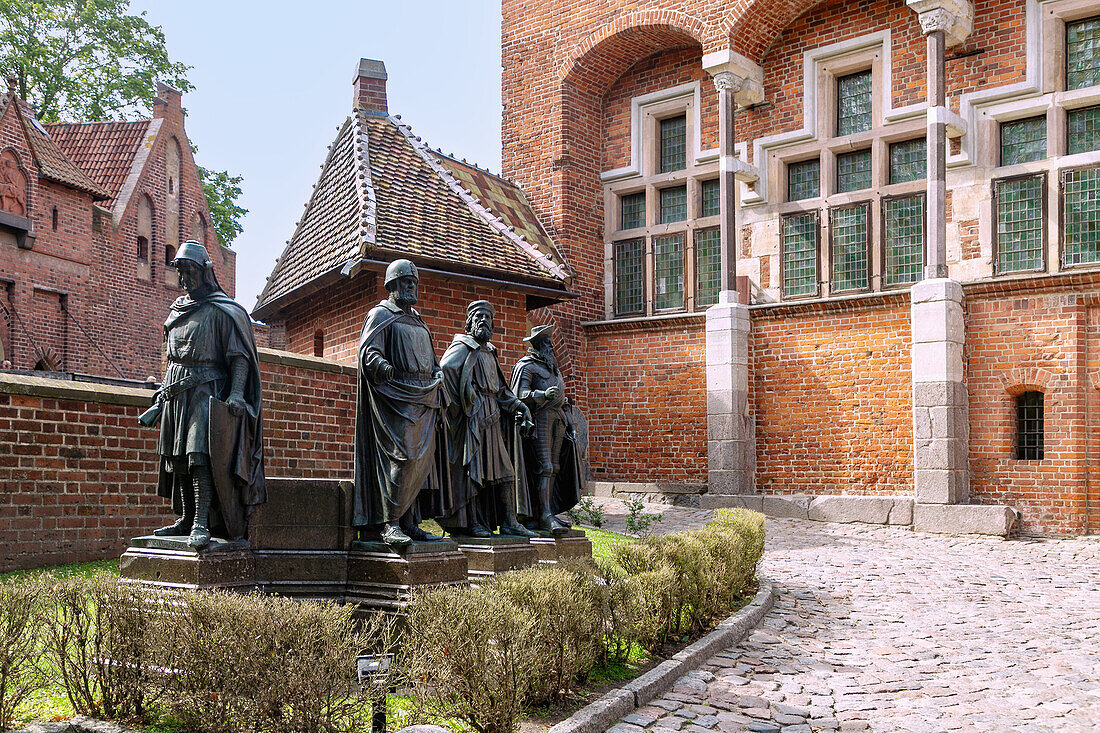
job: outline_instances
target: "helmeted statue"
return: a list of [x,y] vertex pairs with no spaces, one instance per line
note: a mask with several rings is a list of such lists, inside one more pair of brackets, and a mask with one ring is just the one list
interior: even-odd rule
[[358,349],[358,387],[355,440],[355,487],[352,525],[361,528],[362,538],[377,534],[383,541],[394,546],[441,539],[420,529],[422,519],[446,514],[452,507],[449,488],[442,377],[429,330],[413,306],[417,301],[419,277],[414,263],[401,258],[389,264],[383,281],[390,295],[367,314]]
[[456,502],[454,511],[439,521],[451,534],[459,536],[488,537],[498,524],[501,534],[529,537],[534,534],[518,522],[517,513],[528,514],[527,492],[523,486],[522,451],[518,441],[519,428],[530,429],[530,415],[526,407],[511,391],[499,365],[495,348],[492,344],[494,309],[488,301],[475,301],[468,305],[465,333],[455,335],[441,362],[448,399],[448,430],[451,482]]
[[164,327],[167,350],[167,368],[162,387],[156,393],[153,407],[140,417],[144,425],[160,424],[158,494],[172,499],[174,509],[181,516],[174,524],[154,531],[155,536],[189,536],[188,543],[196,549],[207,546],[212,534],[232,541],[244,537],[252,509],[266,500],[262,438],[261,388],[258,358],[249,313],[226,295],[216,279],[209,253],[202,244],[190,240],[181,245],[172,263],[178,272],[179,284],[188,292],[173,303]]
[[573,418],[574,410],[566,396],[564,380],[559,372],[552,339],[553,326],[543,325],[535,327],[524,341],[529,343],[528,353],[516,363],[511,376],[511,389],[532,413],[535,428],[525,440],[527,477],[532,517],[539,530],[559,533],[567,530],[568,526],[553,516],[570,509],[578,503],[586,483],[582,452],[578,446],[578,437]]

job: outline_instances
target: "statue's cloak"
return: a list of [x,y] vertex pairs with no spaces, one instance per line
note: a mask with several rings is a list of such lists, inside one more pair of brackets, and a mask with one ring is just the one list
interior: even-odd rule
[[449,512],[453,504],[447,473],[447,445],[443,414],[445,398],[440,379],[425,385],[396,378],[377,384],[365,364],[369,362],[371,349],[386,354],[393,327],[399,321],[428,330],[417,312],[405,313],[399,306],[387,300],[371,309],[365,321],[358,349],[358,379],[355,439],[355,476],[352,525],[359,527],[374,527],[384,523],[397,523],[410,508],[416,508],[415,524],[424,518],[441,516]]

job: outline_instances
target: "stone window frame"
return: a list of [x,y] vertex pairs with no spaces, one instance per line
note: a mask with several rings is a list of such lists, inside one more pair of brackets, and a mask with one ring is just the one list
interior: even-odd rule
[[930,222],[927,201],[927,191],[923,189],[918,192],[887,195],[880,196],[878,202],[879,208],[878,257],[883,266],[880,275],[881,290],[886,291],[907,289],[920,280],[904,283],[890,284],[886,283],[887,241],[885,226],[886,219],[885,212],[886,205],[889,201],[916,197],[921,199],[924,217],[923,226],[924,237],[922,243],[922,272],[927,263],[927,234]]
[[[884,242],[882,236],[882,203],[884,199],[925,193],[927,178],[895,183],[890,182],[890,144],[926,137],[927,125],[924,115],[897,120],[889,119],[897,112],[888,108],[886,89],[889,84],[888,52],[883,41],[816,61],[816,99],[812,109],[820,136],[809,141],[768,151],[768,200],[777,202],[775,210],[780,219],[793,214],[817,210],[819,228],[828,226],[831,209],[868,202],[869,206],[869,285],[868,289],[836,291],[832,290],[831,231],[818,232],[818,269],[820,282],[817,295],[788,296],[784,293],[780,276],[779,298],[783,301],[895,290],[901,285],[885,286]],[[868,70],[872,72],[872,126],[870,130],[839,137],[835,136],[837,120],[836,78]],[[787,199],[787,166],[820,155],[821,196],[792,202]],[[836,159],[838,155],[867,149],[871,151],[871,187],[839,193]],[[782,242],[780,237],[780,272],[782,272]],[[927,210],[925,235],[927,238]]]
[[[991,261],[994,277],[1008,277],[1048,272],[1050,268],[1050,242],[1049,229],[1050,205],[1050,177],[1047,170],[1038,171],[1006,176],[991,177],[989,187],[990,193],[989,202],[991,210]],[[1001,272],[998,267],[999,254],[998,213],[996,202],[996,192],[998,183],[1022,180],[1036,178],[1042,179],[1041,192],[1042,192],[1040,222],[1042,263],[1040,268],[1012,270]],[[1033,164],[1019,164],[1013,168]]]
[[[641,318],[680,313],[700,312],[708,308],[697,303],[695,233],[720,226],[720,214],[702,217],[702,183],[718,177],[718,165],[714,157],[700,154],[695,143],[699,140],[699,102],[698,85],[689,86],[658,93],[655,101],[639,105],[635,99],[636,121],[639,128],[636,157],[627,175],[614,171],[604,174],[605,318],[610,319]],[[657,310],[656,305],[656,274],[654,248],[654,238],[675,234],[683,237],[682,255],[684,290],[682,307]],[[643,294],[644,308],[640,313],[616,313],[615,243],[643,239]],[[685,169],[660,173],[660,120],[685,115],[687,147]],[[685,185],[687,196],[687,219],[678,222],[660,223],[660,190]],[[645,226],[621,230],[621,201],[624,196],[645,192]]]
[[1100,170],[1100,164],[1086,165],[1060,168],[1057,172],[1058,198],[1057,214],[1058,218],[1058,265],[1061,270],[1078,270],[1084,268],[1094,268],[1100,266],[1100,259],[1094,262],[1071,264],[1066,264],[1066,230],[1065,213],[1066,209],[1065,194],[1065,181],[1066,175],[1075,172],[1089,170]]

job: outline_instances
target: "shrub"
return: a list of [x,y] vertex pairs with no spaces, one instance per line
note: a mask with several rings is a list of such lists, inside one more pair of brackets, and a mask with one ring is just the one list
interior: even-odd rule
[[538,633],[536,621],[506,597],[494,583],[478,587],[434,589],[417,594],[407,608],[407,632],[403,641],[403,667],[421,708],[420,713],[436,717],[458,717],[480,733],[511,733],[540,667],[537,648],[530,642]]
[[580,499],[577,505],[566,512],[573,524],[586,524],[599,529],[605,522],[605,511],[602,504],[597,504],[592,496],[587,496]]
[[662,521],[663,514],[659,513],[653,514],[644,511],[645,503],[637,497],[631,497],[624,500],[624,504],[627,508],[626,523],[627,532],[634,535],[642,535],[648,532],[653,523]]
[[44,646],[54,680],[62,685],[74,710],[81,714],[112,719],[127,718],[143,718],[158,691],[150,646],[155,638],[154,615],[147,613],[145,600],[141,592],[108,576],[70,577],[49,586],[48,593],[52,606],[44,615]]
[[6,729],[6,724],[14,718],[15,710],[28,695],[41,686],[42,678],[36,663],[39,654],[42,616],[42,588],[36,582],[0,582],[0,730]]

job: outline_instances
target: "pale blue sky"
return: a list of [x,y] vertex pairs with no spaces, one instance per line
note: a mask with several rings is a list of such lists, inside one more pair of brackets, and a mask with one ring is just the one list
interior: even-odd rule
[[380,59],[387,65],[389,107],[430,144],[499,172],[500,163],[500,8],[498,0],[334,1],[293,2],[132,0],[132,12],[147,11],[148,21],[163,28],[172,59],[193,66],[188,77],[197,88],[185,96],[188,135],[200,150],[198,162],[206,167],[243,175],[244,231],[232,245],[237,254],[237,299],[250,310],[269,271],[294,229],[337,128],[351,111],[352,78],[361,57]]

